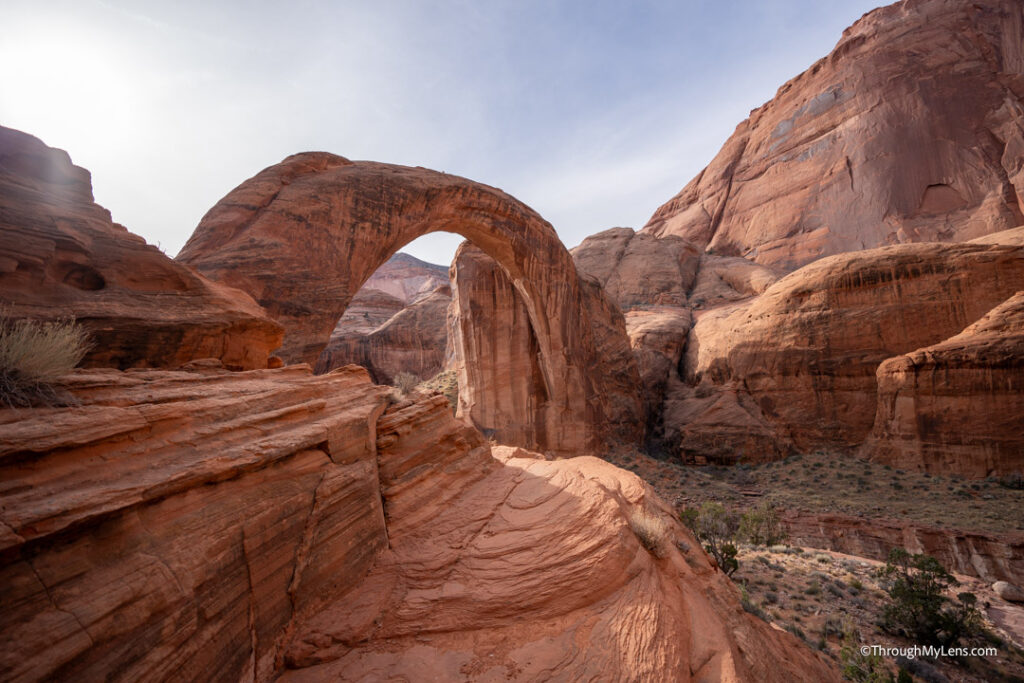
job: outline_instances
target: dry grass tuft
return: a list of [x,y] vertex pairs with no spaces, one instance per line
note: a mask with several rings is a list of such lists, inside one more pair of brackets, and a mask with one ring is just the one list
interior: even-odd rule
[[408,395],[415,391],[420,382],[420,378],[416,375],[408,372],[403,371],[396,374],[393,379],[393,385],[404,395]]
[[0,405],[11,407],[27,407],[40,404],[58,405],[67,401],[52,385],[55,380],[73,369],[82,359],[91,347],[88,335],[82,327],[72,319],[49,322],[30,320],[12,320],[6,312],[0,311]]
[[660,558],[665,556],[669,533],[669,527],[662,518],[643,509],[639,509],[631,512],[628,518],[629,525],[643,546],[656,557]]

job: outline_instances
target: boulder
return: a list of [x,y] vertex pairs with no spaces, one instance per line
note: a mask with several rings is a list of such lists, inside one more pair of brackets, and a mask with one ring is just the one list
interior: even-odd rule
[[992,586],[993,591],[1001,598],[1009,602],[1024,602],[1024,590],[1013,584],[1003,581],[996,581]]

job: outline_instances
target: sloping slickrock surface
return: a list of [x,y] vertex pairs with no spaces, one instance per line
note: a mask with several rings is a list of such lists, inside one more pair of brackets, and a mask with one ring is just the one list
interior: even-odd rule
[[1017,0],[905,0],[869,13],[845,31],[833,52],[781,87],[773,100],[756,109],[736,129],[712,162],[681,191],[653,214],[644,231],[656,236],[678,235],[721,256],[742,256],[788,271],[824,256],[894,243],[965,240],[1021,225],[1024,196],[1024,6]]
[[[64,381],[83,403],[75,408],[0,411],[0,581],[0,676],[5,680],[247,680],[484,679],[721,680],[753,681],[838,680],[838,673],[802,643],[745,613],[733,586],[639,478],[588,456],[553,463],[523,449],[490,446],[477,430],[454,418],[442,395],[385,409],[384,391],[355,366],[317,377],[303,366],[231,374],[203,363],[194,371],[78,371]],[[664,518],[669,529],[658,558],[642,546],[626,519],[639,508]]]
[[1020,291],[952,338],[885,361],[877,369],[878,405],[872,437],[865,446],[865,453],[899,468],[961,474],[967,477],[1004,476],[1024,471],[1024,291]]
[[217,357],[227,366],[246,369],[266,368],[269,355],[282,341],[282,328],[245,293],[210,281],[176,262],[111,220],[110,212],[94,203],[90,176],[87,170],[74,166],[65,152],[50,148],[30,135],[0,127],[0,302],[14,318],[57,319],[73,316],[88,328],[95,346],[85,359],[85,365],[124,367],[175,367],[197,358]]
[[669,511],[638,478],[595,458],[583,457],[552,462],[521,449],[495,446],[493,454],[478,434],[444,425],[453,421],[442,396],[429,405],[419,404],[384,415],[379,424],[378,449],[390,544],[362,585],[299,626],[286,654],[287,662],[300,669],[287,672],[281,680],[523,680],[835,680],[838,674],[790,637],[743,613],[729,580],[711,567],[689,534],[673,524],[670,535],[690,544],[686,556],[672,545],[661,560],[644,549],[627,525],[627,514],[641,507],[663,515]]

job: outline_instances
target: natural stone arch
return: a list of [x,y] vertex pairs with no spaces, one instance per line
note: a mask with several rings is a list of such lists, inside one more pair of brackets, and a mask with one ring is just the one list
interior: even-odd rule
[[[178,258],[206,275],[246,291],[286,327],[285,339],[279,353],[288,362],[314,362],[335,324],[363,283],[392,255],[419,236],[440,230],[463,235],[493,259],[512,283],[526,310],[538,343],[546,397],[541,415],[546,443],[528,445],[564,452],[600,446],[611,430],[632,439],[642,427],[642,417],[618,414],[611,421],[603,408],[603,394],[623,394],[623,387],[607,388],[593,371],[600,362],[590,317],[593,293],[581,282],[572,259],[552,227],[533,210],[498,189],[435,171],[370,162],[355,162],[327,153],[305,153],[291,156],[239,185],[206,214]],[[639,383],[634,366],[624,392],[635,396]],[[623,324],[615,346],[629,348]],[[473,387],[477,391],[500,391],[500,387]]]

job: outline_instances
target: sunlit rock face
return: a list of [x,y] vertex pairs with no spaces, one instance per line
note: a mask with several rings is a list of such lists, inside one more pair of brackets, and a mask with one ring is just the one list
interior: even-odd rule
[[12,317],[50,320],[74,317],[89,330],[93,345],[85,360],[86,365],[123,367],[174,367],[195,359],[213,357],[234,368],[266,368],[269,354],[281,343],[282,328],[245,293],[206,279],[171,259],[123,227],[112,222],[110,213],[93,201],[90,172],[73,164],[66,152],[48,147],[36,138],[18,131],[0,127],[0,304]]
[[965,240],[1021,225],[1024,178],[1024,7],[1016,0],[987,0],[973,4],[954,0],[905,0],[869,13],[845,31],[833,52],[781,87],[774,99],[750,113],[708,166],[678,194],[655,212],[644,231],[657,236],[679,235],[715,254],[746,257],[761,264],[789,270],[826,255],[896,243]]
[[871,431],[876,411],[876,370],[886,359],[948,338],[1024,287],[1024,248],[1001,245],[931,244],[894,246],[827,257],[793,272],[750,301],[710,311],[699,317],[691,332],[686,358],[687,380],[694,385],[707,387],[708,401],[715,401],[723,388],[753,399],[744,411],[802,449],[824,446],[857,446]]

